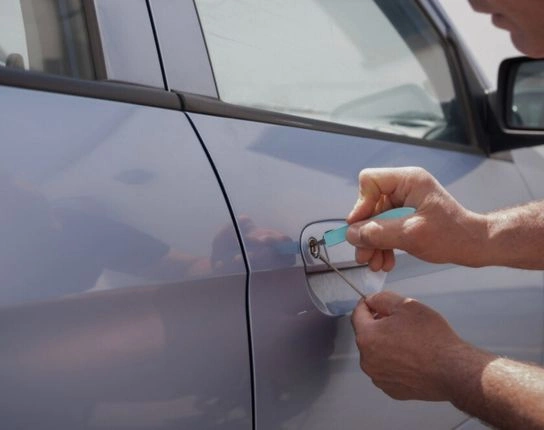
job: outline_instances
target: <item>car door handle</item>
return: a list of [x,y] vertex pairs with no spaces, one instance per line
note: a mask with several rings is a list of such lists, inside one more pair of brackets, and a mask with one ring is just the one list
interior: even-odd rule
[[[357,293],[323,261],[315,256],[311,244],[322,239],[325,232],[337,230],[345,225],[345,220],[325,220],[308,225],[302,232],[300,245],[305,268],[308,292],[314,304],[319,310],[328,315],[335,316],[344,315],[350,312],[362,296]],[[367,285],[369,278],[376,282],[376,275],[370,270],[366,264],[362,265],[355,262],[355,252],[353,246],[345,241],[332,247],[321,246],[320,251],[328,261],[341,271],[344,276],[366,294],[375,293]]]
[[[344,222],[334,220],[317,222],[306,227],[302,233],[301,242],[301,246],[305,259],[306,267],[308,271],[316,271],[323,270],[323,265],[326,269],[328,265],[319,258],[320,254],[337,269],[356,266],[353,256],[353,246],[346,246],[346,234],[349,226]],[[409,207],[401,207],[388,210],[370,218],[375,220],[396,219],[403,218],[413,214],[416,209]]]
[[[355,260],[355,252],[353,247],[344,240],[348,226],[342,220],[329,220],[313,223],[304,229],[301,236],[301,245],[309,293],[315,305],[323,312],[330,315],[342,315],[351,311],[363,293],[367,295],[381,291],[387,274],[381,271],[375,273],[365,264],[358,264]],[[399,218],[411,215],[416,211],[412,208],[397,208],[383,213],[373,218],[388,219]],[[341,276],[334,272],[331,265],[341,272]]]

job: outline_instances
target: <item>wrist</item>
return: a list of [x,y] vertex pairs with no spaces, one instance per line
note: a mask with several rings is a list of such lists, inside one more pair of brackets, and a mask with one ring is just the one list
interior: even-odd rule
[[510,252],[514,244],[508,242],[512,242],[512,237],[516,237],[512,233],[512,224],[516,224],[515,215],[507,211],[498,211],[485,215],[487,228],[487,236],[485,244],[484,252],[487,260],[485,265],[504,266],[509,266],[514,263],[509,260],[514,257],[515,253]]
[[470,413],[473,405],[479,404],[479,400],[482,396],[482,387],[481,380],[484,370],[488,364],[497,357],[492,354],[481,350],[461,340],[458,344],[453,346],[444,352],[441,364],[442,371],[443,385],[446,399],[459,409],[464,411]]
[[490,233],[490,221],[489,216],[475,213],[469,211],[466,216],[467,218],[467,234],[469,238],[469,242],[463,252],[465,260],[461,262],[461,264],[472,267],[482,267],[492,265],[493,246],[491,242]]

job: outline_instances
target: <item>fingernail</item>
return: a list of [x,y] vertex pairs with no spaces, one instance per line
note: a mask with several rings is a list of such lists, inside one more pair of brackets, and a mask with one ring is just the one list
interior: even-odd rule
[[361,203],[361,199],[358,199],[355,204],[353,208],[350,212],[348,216],[348,218],[352,216],[358,207]]
[[356,241],[358,233],[357,232],[357,228],[353,226],[350,226],[347,231],[346,234],[346,240],[350,243],[352,243]]

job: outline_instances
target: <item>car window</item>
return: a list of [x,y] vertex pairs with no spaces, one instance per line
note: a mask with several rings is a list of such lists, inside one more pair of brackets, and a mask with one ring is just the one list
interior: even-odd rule
[[439,39],[425,15],[413,2],[381,0],[196,0],[221,100],[247,106],[425,139],[466,143],[466,137],[448,63]]
[[83,0],[3,0],[0,4],[0,66],[18,69],[30,70],[85,79],[95,79],[95,73],[91,53],[83,5]]

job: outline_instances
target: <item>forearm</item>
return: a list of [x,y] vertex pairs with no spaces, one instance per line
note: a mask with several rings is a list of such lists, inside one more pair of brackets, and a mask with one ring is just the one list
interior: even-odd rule
[[486,265],[497,265],[529,269],[544,269],[544,201],[526,204],[522,206],[491,213],[485,216],[487,225],[487,238],[486,245],[483,250]]
[[457,356],[452,356],[447,377],[450,395],[450,400],[455,406],[469,414],[501,429],[544,429],[544,369],[536,366],[497,357],[467,345]]

